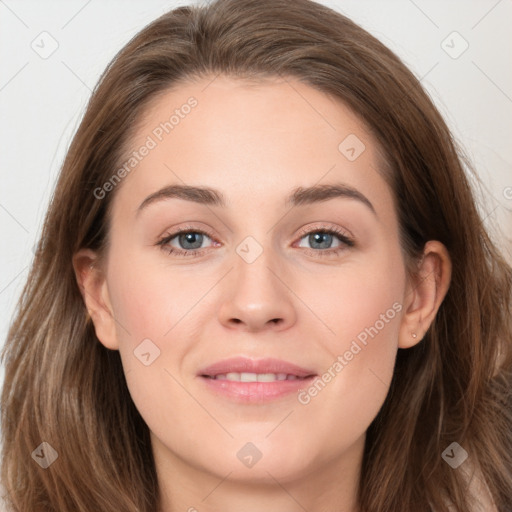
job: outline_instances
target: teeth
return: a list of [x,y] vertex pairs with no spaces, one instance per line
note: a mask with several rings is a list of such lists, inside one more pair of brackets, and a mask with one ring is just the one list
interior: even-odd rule
[[274,374],[272,373],[268,373],[266,374],[258,374],[257,377],[258,382],[263,382],[282,381],[287,379],[287,374],[283,373]]
[[235,372],[231,372],[226,374],[218,374],[212,378],[219,380],[224,380],[246,382],[268,382],[288,380],[295,380],[300,378],[295,375],[293,375],[282,373],[275,374],[273,373],[260,374],[244,372],[240,373]]

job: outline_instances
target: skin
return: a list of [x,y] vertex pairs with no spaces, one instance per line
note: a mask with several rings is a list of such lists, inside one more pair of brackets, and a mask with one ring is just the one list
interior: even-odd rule
[[[149,427],[162,495],[161,511],[324,511],[358,512],[356,496],[366,431],[383,403],[391,381],[397,350],[420,342],[431,323],[449,287],[451,264],[445,247],[436,240],[428,243],[416,278],[408,278],[398,236],[398,224],[392,192],[379,171],[378,146],[359,119],[339,101],[292,79],[249,82],[221,76],[185,83],[155,99],[148,108],[129,149],[135,151],[170,113],[194,95],[199,104],[145,157],[114,192],[109,251],[100,266],[95,253],[85,248],[74,256],[75,273],[101,344],[120,352],[131,396]],[[323,374],[366,328],[374,325],[395,303],[400,310],[308,404],[300,404],[295,393],[266,404],[241,404],[212,393],[196,374],[201,367],[238,354],[253,358],[276,357]],[[354,187],[372,203],[375,213],[358,199],[339,197],[309,205],[287,206],[284,199],[297,187],[341,183]],[[137,213],[137,208],[150,194],[171,184],[215,187],[226,197],[226,208],[172,198],[156,201]],[[210,231],[213,237],[204,236],[201,255],[192,258],[167,253],[156,242],[182,227]],[[354,238],[353,248],[333,236],[324,248],[299,230],[316,231],[336,228]],[[366,149],[351,163],[337,147],[351,133],[365,143]],[[133,354],[136,347],[147,337],[159,348],[160,356],[147,367]],[[250,264],[235,251],[248,235],[254,238],[264,252]],[[251,469],[242,464],[236,453],[249,441],[263,454]],[[170,244],[185,251],[189,246],[176,236]],[[340,247],[339,254],[319,254]]]

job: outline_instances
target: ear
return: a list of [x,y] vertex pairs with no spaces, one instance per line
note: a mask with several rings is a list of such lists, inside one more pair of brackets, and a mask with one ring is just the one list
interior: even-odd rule
[[107,348],[116,350],[120,347],[117,340],[113,310],[110,302],[105,273],[100,267],[98,257],[96,253],[89,249],[82,249],[74,255],[72,260],[76,278],[86,307],[94,325],[96,334],[101,343]]
[[431,325],[446,294],[450,285],[452,265],[448,251],[442,243],[437,241],[430,241],[425,244],[423,255],[415,278],[409,282],[404,300],[405,308],[405,313],[402,319],[399,336],[398,348],[409,348],[420,342]]

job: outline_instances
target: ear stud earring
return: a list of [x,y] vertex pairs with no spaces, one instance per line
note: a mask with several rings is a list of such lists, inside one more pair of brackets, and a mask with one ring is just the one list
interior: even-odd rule
[[416,333],[412,333],[412,338],[415,338],[413,339],[417,338],[417,334]]

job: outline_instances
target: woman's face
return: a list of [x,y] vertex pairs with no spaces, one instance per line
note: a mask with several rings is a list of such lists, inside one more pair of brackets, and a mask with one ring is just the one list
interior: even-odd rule
[[[182,85],[153,101],[130,146],[113,204],[104,296],[115,320],[111,334],[97,326],[98,337],[110,348],[119,349],[131,396],[151,431],[156,460],[167,467],[191,467],[212,475],[256,482],[274,478],[283,483],[343,460],[357,459],[361,454],[365,433],[385,399],[392,376],[403,318],[410,300],[392,192],[380,173],[376,143],[360,122],[341,102],[294,80],[267,81],[256,84],[221,76]],[[231,363],[207,369],[230,358],[244,358],[257,362],[271,358],[282,363],[238,366]],[[189,234],[174,235],[181,229]]]

